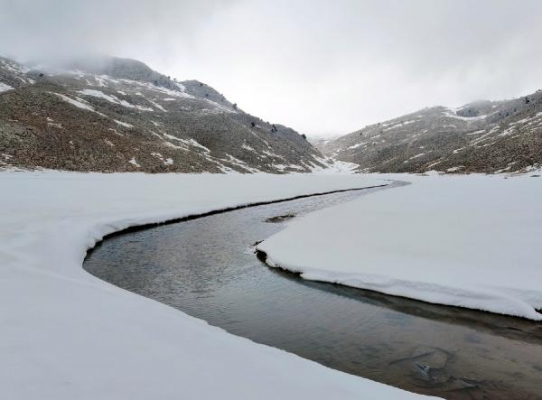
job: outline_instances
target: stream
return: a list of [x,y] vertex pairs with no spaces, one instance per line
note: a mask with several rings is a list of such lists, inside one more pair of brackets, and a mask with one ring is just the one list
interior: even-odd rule
[[293,274],[265,266],[255,257],[253,245],[283,229],[290,219],[323,208],[369,196],[375,191],[392,189],[376,188],[310,197],[292,201],[247,208],[111,236],[89,253],[83,265],[86,271],[114,285],[164,303],[236,335],[288,351],[332,368],[411,391],[453,399],[542,399],[542,324],[520,319],[463,309],[435,305],[331,284],[305,281]]

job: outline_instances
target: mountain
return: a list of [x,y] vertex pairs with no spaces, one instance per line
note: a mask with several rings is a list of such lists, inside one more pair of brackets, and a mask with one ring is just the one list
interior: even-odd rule
[[262,171],[271,173],[308,172],[316,168],[326,168],[329,162],[302,135],[287,127],[266,122],[243,111],[210,86],[195,80],[180,82],[153,70],[143,63],[135,60],[110,57],[102,57],[76,61],[62,67],[28,67],[6,58],[0,58],[0,167],[41,168],[80,171],[122,172],[127,171],[158,172],[226,172],[232,170],[245,173]]
[[542,90],[525,97],[503,101],[477,101],[456,109],[451,109],[439,106],[426,109],[381,123],[374,124],[334,140],[314,143],[325,155],[334,157],[338,160],[356,163],[359,171],[370,172],[422,172],[432,170],[451,172],[482,172],[487,173],[520,171],[542,164]]

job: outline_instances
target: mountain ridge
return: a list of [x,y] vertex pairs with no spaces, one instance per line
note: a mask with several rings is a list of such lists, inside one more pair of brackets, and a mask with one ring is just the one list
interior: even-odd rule
[[28,67],[6,58],[0,58],[0,105],[0,166],[31,169],[41,168],[77,171],[122,172],[132,171],[153,172],[268,172],[272,173],[305,172],[328,167],[330,163],[299,133],[282,125],[268,123],[243,111],[219,92],[202,82],[195,80],[179,81],[155,71],[140,61],[111,57],[92,63],[77,61],[64,68]]
[[523,171],[542,165],[542,90],[532,94],[514,99],[498,101],[480,100],[468,103],[456,109],[439,106],[430,107],[376,124],[372,124],[336,139],[312,142],[325,155],[343,161],[358,164],[358,172],[410,172],[418,173],[433,170],[444,172],[478,172],[487,173]]

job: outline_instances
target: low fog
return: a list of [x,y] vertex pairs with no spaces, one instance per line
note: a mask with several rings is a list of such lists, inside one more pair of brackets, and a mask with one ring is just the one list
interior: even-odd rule
[[432,105],[458,106],[474,100],[511,98],[531,93],[542,87],[542,76],[537,69],[541,62],[542,25],[538,22],[542,11],[542,1],[471,0],[339,1],[280,0],[271,1],[215,0],[202,1],[144,0],[98,0],[88,1],[54,0],[0,0],[0,54],[27,62],[61,63],[95,54],[104,54],[137,59],[165,74],[180,79],[197,79],[210,84],[242,108],[267,120],[283,123],[311,136],[330,136],[347,133],[364,126]]

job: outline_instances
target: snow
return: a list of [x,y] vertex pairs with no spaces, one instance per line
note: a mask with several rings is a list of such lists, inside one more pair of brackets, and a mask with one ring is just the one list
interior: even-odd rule
[[313,173],[320,175],[337,175],[347,174],[345,175],[353,174],[358,167],[358,165],[353,163],[335,160],[330,158],[325,160],[319,159],[317,160],[327,165],[327,168],[317,167],[311,167]]
[[185,147],[176,145],[168,141],[164,141],[163,144],[164,146],[178,150],[181,150],[188,151],[190,150]]
[[141,166],[136,160],[134,156],[133,158],[129,160],[129,163],[138,168],[142,167]]
[[[196,147],[200,149],[205,153],[210,153],[211,151],[210,149],[204,146],[198,142],[194,139],[190,138],[191,139],[182,139],[175,136],[163,132],[163,136],[169,139],[174,140],[184,145],[185,146],[189,146]],[[187,148],[183,147],[185,148],[179,146],[173,145],[175,148],[179,147],[185,149]],[[165,143],[170,143],[171,145],[170,141]]]
[[492,114],[481,115],[473,117],[465,117],[455,114],[456,110],[452,109],[447,109],[442,113],[447,117],[452,118],[468,122],[484,120],[485,119]]
[[425,168],[427,169],[431,168],[433,167],[441,163],[442,163],[443,159],[442,158],[432,163]]
[[412,181],[412,185],[382,191],[339,206],[323,210],[291,222],[287,228],[261,243],[257,248],[268,253],[270,264],[301,273],[304,279],[332,282],[434,303],[464,307],[542,321],[542,314],[535,310],[542,309],[542,269],[540,265],[540,252],[542,233],[542,181],[527,175],[518,177],[490,176],[441,176],[433,174],[426,177],[410,176],[397,178]]
[[256,153],[255,149],[245,143],[243,143],[243,145],[241,147],[246,150]]
[[133,108],[137,109],[141,111],[155,111],[151,108],[138,105],[134,105],[124,100],[122,100],[112,95],[108,95],[98,90],[90,89],[84,89],[78,92],[83,95],[94,97],[103,99],[111,103],[116,104],[123,106],[127,108]]
[[12,87],[8,85],[1,82],[0,83],[0,93],[3,92],[8,91],[13,89]]
[[114,120],[117,124],[126,128],[133,128],[133,125],[118,120]]
[[108,130],[113,132],[115,134],[119,136],[123,137],[124,135],[116,130],[117,129],[109,128],[108,129]]
[[163,106],[159,104],[154,101],[147,98],[145,99],[150,102],[153,106],[163,112],[167,112],[167,111]]
[[465,147],[463,147],[453,150],[453,154],[456,154],[465,149]]
[[346,149],[351,150],[352,150],[357,148],[366,144],[365,142],[361,142],[350,146]]
[[427,153],[423,152],[418,154],[417,154],[404,161],[404,163],[407,163],[412,160],[423,156]]
[[195,140],[191,138],[192,139],[185,140],[179,139],[179,141],[183,142],[192,146],[197,147],[203,150],[204,152],[209,153],[212,151],[208,148],[204,146]]
[[151,155],[159,159],[163,162],[164,165],[172,165],[174,164],[174,160],[171,158],[167,158],[167,159],[160,153],[156,152],[152,152]]
[[279,171],[283,172],[287,169],[291,167],[291,165],[281,164],[276,164],[272,165],[274,169],[275,169]]
[[176,86],[178,87],[181,92],[185,92],[186,91],[186,87],[182,84],[178,82],[175,82]]
[[94,76],[94,78],[97,83],[99,87],[108,87],[106,81],[108,77],[106,76]]
[[271,152],[267,150],[263,150],[262,153],[263,153],[262,158],[264,158],[268,157],[282,159],[286,161],[285,158],[275,153]]
[[235,114],[239,112],[235,110],[233,110],[225,106],[208,99],[203,99],[206,101],[211,105],[213,106],[215,111],[230,113],[234,113]]
[[240,167],[249,172],[256,173],[260,171],[256,169],[251,167],[243,161],[227,153],[226,152],[227,159],[219,159],[217,160],[224,161],[237,166]]
[[69,97],[65,95],[57,93],[52,93],[59,97],[63,100],[78,108],[89,111],[95,111],[94,108],[89,105],[84,103],[81,99],[76,100]]
[[261,174],[201,175],[85,174],[50,172],[2,172],[0,176],[0,210],[0,302],[5,306],[0,308],[0,383],[3,398],[20,400],[45,399],[63,400],[126,399],[134,400],[159,399],[324,399],[413,399],[419,396],[326,368],[291,354],[234,336],[167,306],[110,285],[86,273],[81,267],[86,250],[107,234],[135,225],[165,220],[248,203],[332,190],[378,184],[378,179],[355,176],[326,177],[310,175],[277,176]]
[[124,79],[123,78],[123,82],[132,85],[138,85],[144,87],[150,91],[159,93],[167,95],[170,98],[180,98],[191,99],[195,97],[185,92],[184,86],[180,84],[176,84],[179,90],[173,90],[167,89],[163,87],[157,86],[151,83],[135,81]]
[[[404,125],[408,125],[412,123],[417,122],[417,120],[411,120],[409,121],[396,123],[396,124],[389,127],[383,130],[383,131],[387,131],[392,130],[396,128],[403,127]],[[387,125],[383,125],[383,126],[387,126],[390,124],[385,124]],[[378,136],[374,136],[374,137],[378,137],[381,135],[376,135]]]

